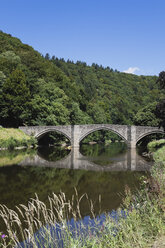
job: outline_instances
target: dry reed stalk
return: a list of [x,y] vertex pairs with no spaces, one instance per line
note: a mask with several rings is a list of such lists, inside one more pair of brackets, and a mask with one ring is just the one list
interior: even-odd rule
[[[46,204],[39,200],[37,194],[35,194],[35,199],[31,198],[27,205],[19,204],[15,210],[11,210],[4,205],[0,204],[0,219],[3,220],[6,227],[6,232],[9,242],[13,244],[13,247],[19,247],[20,240],[28,242],[34,246],[32,247],[37,247],[35,237],[34,235],[36,231],[42,229],[41,235],[44,239],[47,234],[47,239],[50,240],[52,239],[51,234],[49,227],[58,225],[58,223],[61,223],[61,227],[68,228],[66,223],[69,218],[73,217],[75,221],[78,218],[82,218],[80,210],[80,203],[85,196],[88,201],[91,208],[91,212],[94,216],[93,205],[91,201],[89,201],[88,197],[85,193],[79,198],[77,190],[75,188],[75,195],[72,196],[72,200],[67,200],[65,195],[62,191],[58,196],[54,192],[51,197],[48,195],[48,201],[49,203],[47,208]],[[4,238],[3,245],[4,245],[6,241]]]

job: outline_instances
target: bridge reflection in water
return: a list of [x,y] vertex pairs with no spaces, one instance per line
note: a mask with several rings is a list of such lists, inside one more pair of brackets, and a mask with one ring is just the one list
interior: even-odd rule
[[48,167],[57,168],[78,169],[84,170],[99,171],[125,171],[129,170],[134,171],[146,171],[150,170],[151,167],[153,163],[154,162],[148,161],[143,157],[138,154],[135,148],[129,149],[124,153],[122,153],[117,156],[111,157],[109,160],[109,164],[102,166],[104,165],[99,165],[93,162],[93,159],[90,158],[82,155],[79,150],[78,148],[73,148],[69,154],[70,155],[68,155],[62,159],[57,161],[48,161],[42,158],[39,154],[34,156],[35,157],[27,157],[18,165],[27,166],[35,166]]

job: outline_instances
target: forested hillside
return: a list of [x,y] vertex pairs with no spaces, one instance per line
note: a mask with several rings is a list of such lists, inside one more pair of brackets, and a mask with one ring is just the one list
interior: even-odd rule
[[154,114],[155,107],[161,96],[161,91],[158,89],[156,76],[138,76],[119,72],[108,67],[105,68],[96,64],[89,66],[84,62],[78,61],[74,64],[71,60],[66,61],[55,57],[51,57],[47,54],[43,56],[28,45],[23,44],[19,39],[15,38],[8,34],[0,32],[0,125],[11,127],[17,127],[21,125],[54,125],[77,124],[103,123],[124,124],[153,125],[157,125],[158,121]]

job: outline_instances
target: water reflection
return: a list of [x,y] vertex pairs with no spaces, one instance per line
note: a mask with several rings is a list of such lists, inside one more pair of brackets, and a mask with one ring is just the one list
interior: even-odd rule
[[22,161],[27,157],[31,158],[29,157],[36,155],[36,151],[31,149],[24,149],[22,150],[11,150],[13,151],[4,150],[0,151],[0,167],[4,166],[8,166],[20,163]]
[[66,148],[68,147],[52,146],[41,146],[40,148],[39,146],[37,152],[38,156],[47,161],[54,161],[54,162],[65,158],[70,152],[71,151]]
[[[21,203],[26,205],[29,199],[35,197],[35,193],[37,193],[40,200],[46,203],[49,195],[53,192],[57,194],[61,191],[65,192],[67,199],[71,199],[75,188],[77,189],[79,196],[80,196],[86,192],[94,204],[95,214],[100,213],[99,196],[101,194],[101,212],[108,211],[118,208],[122,201],[121,195],[124,195],[125,186],[128,185],[132,191],[140,186],[140,176],[145,174],[144,170],[149,170],[151,166],[151,162],[147,162],[144,158],[137,154],[135,149],[127,150],[123,147],[123,144],[119,145],[114,144],[115,148],[113,146],[105,148],[97,146],[88,146],[89,150],[88,151],[87,146],[82,147],[80,151],[78,149],[74,149],[70,152],[63,150],[53,149],[53,155],[51,150],[48,151],[44,148],[38,150],[38,154],[34,154],[16,151],[16,153],[10,153],[9,156],[10,163],[8,162],[5,164],[12,164],[12,159],[19,156],[23,156],[24,160],[20,162],[20,160],[13,160],[13,166],[0,166],[0,203],[5,204],[12,209],[17,205]],[[82,200],[81,207],[82,216],[85,216],[89,214],[89,207],[87,202]],[[8,152],[0,154],[0,160],[2,161],[4,154],[6,159]],[[0,222],[0,230],[3,229],[1,220]],[[117,146],[120,151],[117,155]],[[104,159],[104,162],[98,163]],[[61,156],[65,156],[64,157],[60,159]]]
[[[151,161],[148,161],[137,153],[136,149],[126,149],[125,144],[121,143],[115,143],[108,146],[100,145],[95,145],[91,146],[87,145],[82,146],[80,151],[76,148],[72,149],[71,152],[64,150],[51,148],[49,149],[45,147],[38,150],[38,154],[32,157],[26,157],[19,165],[26,166],[38,166],[58,168],[76,169],[98,171],[127,171],[125,170],[143,171],[150,170],[152,163]],[[64,157],[61,160],[60,157]]]

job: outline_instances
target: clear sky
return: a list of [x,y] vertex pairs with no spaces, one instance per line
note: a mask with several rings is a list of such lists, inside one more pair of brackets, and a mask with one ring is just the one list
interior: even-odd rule
[[69,59],[75,61],[79,60],[87,62],[89,65],[93,63],[101,64],[121,71],[133,72],[138,75],[158,75],[160,71],[165,70],[165,0],[0,0],[0,29],[4,32],[9,33],[13,36],[20,38],[22,42],[30,45],[44,55],[48,52],[51,56],[54,55],[59,58]]

